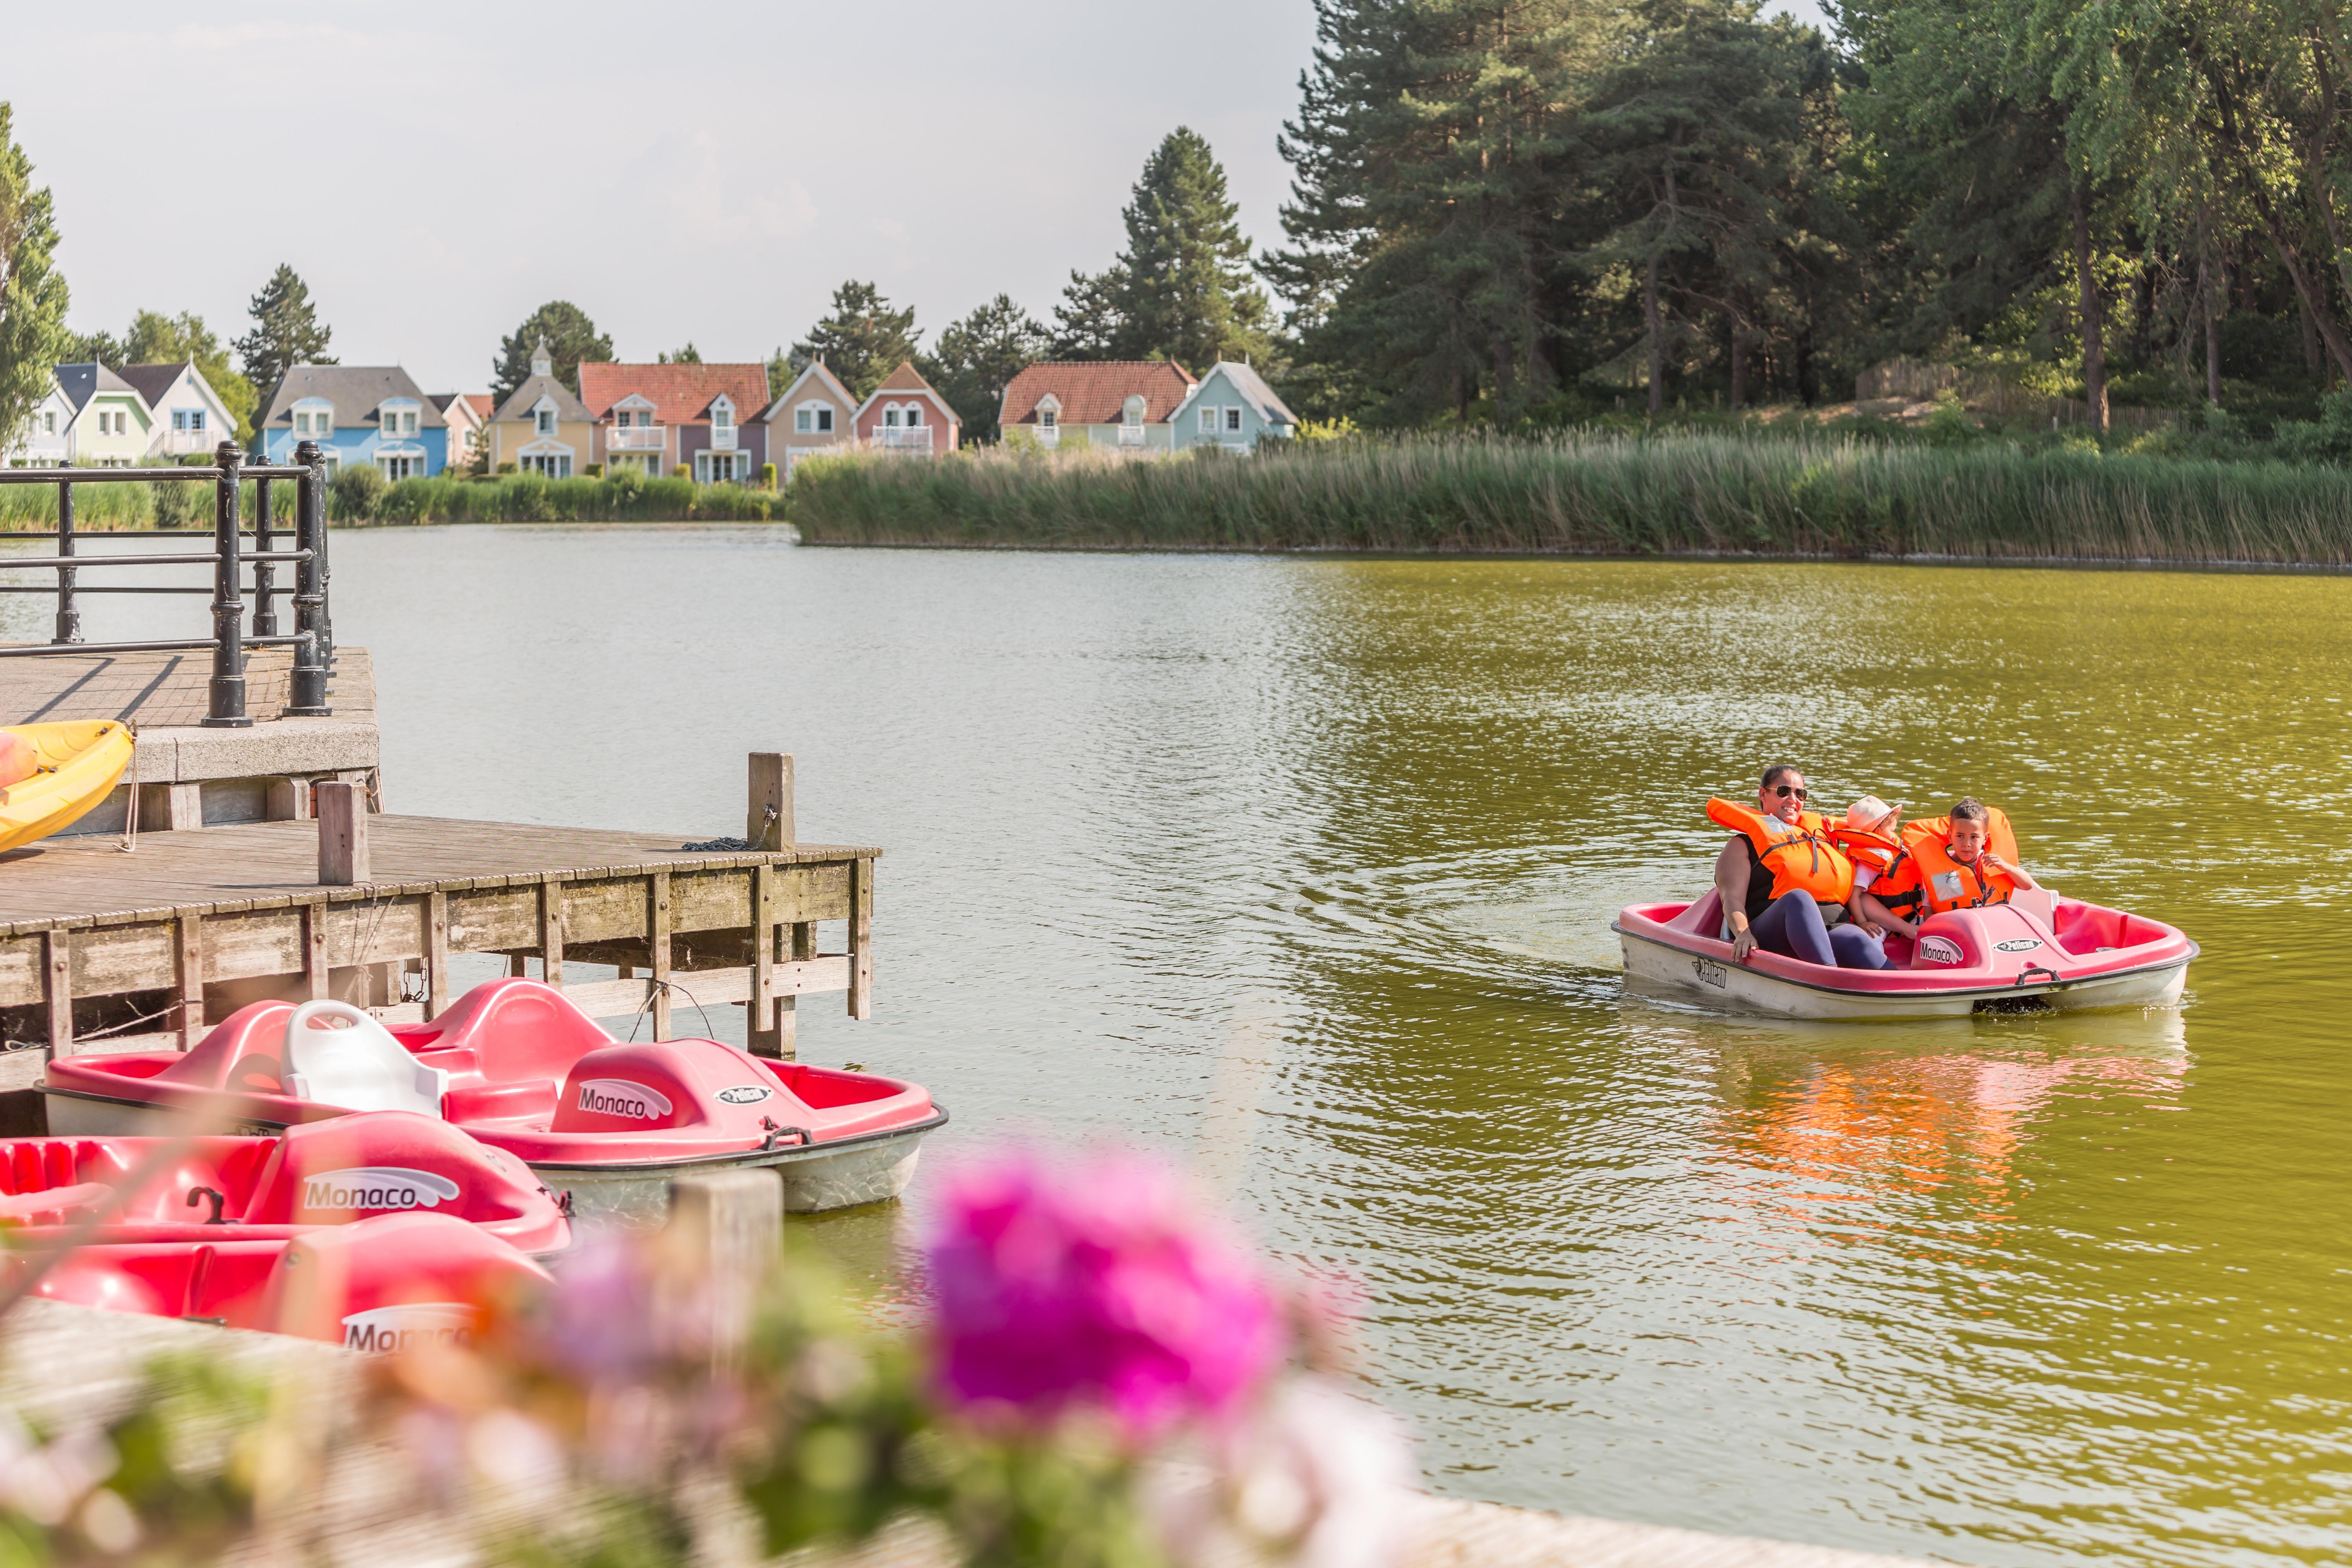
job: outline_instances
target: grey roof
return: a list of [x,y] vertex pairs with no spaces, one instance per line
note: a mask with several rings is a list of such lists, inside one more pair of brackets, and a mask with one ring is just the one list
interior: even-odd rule
[[124,366],[119,373],[121,378],[142,396],[152,408],[171,389],[190,363],[189,362],[143,363]]
[[1240,395],[1255,405],[1260,416],[1271,424],[1298,425],[1297,417],[1248,363],[1220,362],[1202,376],[1202,387],[1221,372]]
[[332,405],[337,426],[352,426],[373,422],[382,403],[394,398],[411,400],[420,405],[419,429],[446,428],[446,419],[404,368],[298,364],[289,368],[272,395],[266,413],[258,424],[261,428],[290,425],[293,404],[308,399],[322,399]]
[[100,392],[126,392],[137,395],[138,389],[101,364],[86,363],[55,365],[55,373],[63,393],[77,413],[86,406],[91,397]]
[[555,404],[559,421],[588,422],[591,417],[584,405],[554,376],[534,376],[524,382],[493,414],[495,419],[520,418],[535,406],[542,395],[551,396]]

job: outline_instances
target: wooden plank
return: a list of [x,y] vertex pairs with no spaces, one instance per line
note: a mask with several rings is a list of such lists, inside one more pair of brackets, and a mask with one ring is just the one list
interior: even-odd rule
[[205,920],[202,961],[204,981],[212,983],[268,975],[297,973],[304,969],[306,945],[301,918],[293,909],[217,914]]
[[855,861],[845,861],[811,865],[793,865],[782,868],[778,897],[781,919],[797,923],[849,918],[851,904],[851,868]]
[[753,923],[751,878],[748,870],[733,869],[712,871],[683,869],[670,876],[672,912],[671,928],[675,933],[740,930]]
[[314,788],[318,839],[318,882],[332,886],[363,885],[373,880],[371,863],[370,824],[363,786],[339,782],[322,782]]
[[539,893],[534,886],[483,888],[478,885],[468,890],[446,889],[449,927],[449,944],[452,952],[508,952],[539,945]]
[[[753,896],[751,986],[747,1006],[747,1047],[753,1055],[782,1058],[784,1054],[776,1028],[776,995],[772,980],[778,930],[775,921],[775,870],[763,865],[752,872]],[[758,784],[760,753],[754,753],[754,785]]]
[[[797,995],[847,990],[851,972],[847,955],[836,953],[774,966],[771,979],[781,1001],[788,1003]],[[562,987],[565,995],[594,1017],[608,1018],[638,1012],[653,991],[649,979],[642,977],[579,982]],[[704,1008],[746,1003],[751,998],[752,969],[746,967],[699,972],[673,978],[677,1005],[698,1005]]]
[[76,995],[84,997],[171,987],[177,976],[177,954],[172,925],[165,922],[79,931],[73,945],[73,985]]
[[40,935],[35,934],[0,939],[0,1005],[37,1005],[44,996],[43,952]]
[[170,784],[164,787],[165,807],[163,828],[167,831],[194,831],[203,828],[201,786],[198,783]]
[[650,879],[647,895],[648,919],[648,944],[651,968],[653,1038],[657,1041],[670,1037],[670,1000],[668,984],[671,975],[670,918],[670,878],[667,872],[656,873]]
[[201,1040],[206,1026],[204,995],[204,924],[202,916],[184,916],[172,924],[176,973],[176,996],[174,1023],[180,1051],[190,1050]]
[[426,1021],[438,1016],[446,1010],[449,1001],[448,959],[449,955],[447,899],[443,892],[436,890],[426,896],[427,947],[425,957],[427,978]]
[[399,897],[387,890],[372,899],[345,900],[330,904],[325,919],[331,956],[336,968],[402,961],[425,957],[429,948],[425,900],[422,896]]
[[852,862],[852,911],[849,918],[848,955],[850,969],[847,1002],[848,1016],[860,1021],[871,1020],[872,1012],[873,958],[872,913],[874,860],[861,859]]
[[578,942],[643,939],[646,936],[646,904],[645,889],[635,879],[599,878],[568,883],[566,897],[566,933],[569,940]]
[[767,851],[791,847],[794,838],[793,808],[793,759],[790,754],[778,752],[753,752],[749,755],[749,780],[745,839]]
[[331,969],[329,960],[328,935],[329,925],[328,908],[324,903],[305,905],[302,910],[305,991],[307,997],[313,1000],[328,998],[331,989]]
[[560,877],[551,876],[538,888],[540,924],[540,943],[542,960],[542,981],[551,985],[561,985],[564,949],[567,937],[565,884]]
[[47,1054],[51,1059],[70,1055],[73,1037],[70,934],[60,931],[47,933],[44,941],[45,1000],[47,1024]]

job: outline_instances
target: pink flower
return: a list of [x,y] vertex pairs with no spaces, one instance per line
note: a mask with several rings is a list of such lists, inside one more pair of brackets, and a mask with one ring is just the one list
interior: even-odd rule
[[1137,1155],[1099,1154],[1058,1169],[1027,1153],[1011,1153],[965,1168],[949,1183],[928,1248],[943,1382],[950,1396],[970,1405],[1009,1405],[1033,1417],[1049,1417],[1079,1405],[1107,1406],[1132,1439],[1147,1439],[1189,1416],[1230,1416],[1262,1384],[1286,1351],[1278,1303],[1251,1253],[1230,1227],[1201,1207],[1170,1165]]

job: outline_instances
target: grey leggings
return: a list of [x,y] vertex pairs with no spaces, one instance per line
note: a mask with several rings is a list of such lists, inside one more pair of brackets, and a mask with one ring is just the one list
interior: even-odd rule
[[1763,913],[1750,923],[1759,946],[1777,954],[1821,965],[1875,970],[1891,967],[1880,941],[1850,923],[1829,929],[1813,897],[1801,889],[1791,889],[1774,900]]

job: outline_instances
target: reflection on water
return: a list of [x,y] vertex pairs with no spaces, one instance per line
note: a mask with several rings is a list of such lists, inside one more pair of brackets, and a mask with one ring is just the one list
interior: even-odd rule
[[[880,843],[877,1022],[852,1026],[820,998],[804,1013],[804,1053],[920,1077],[958,1118],[929,1158],[1021,1131],[1134,1140],[1186,1152],[1284,1253],[1365,1281],[1383,1395],[1417,1422],[1434,1485],[1516,1502],[1991,1563],[2054,1563],[2085,1552],[2181,1565],[2337,1561],[2347,1538],[2351,1132],[2338,1102],[2352,581],[2316,578],[1746,565],[1084,557],[801,550],[762,529],[355,531],[336,543],[338,631],[378,658],[390,803],[400,809],[722,833],[740,818],[743,752],[781,743],[798,753],[804,836]],[[2180,1012],[1828,1026],[1727,1016],[1626,994],[1607,921],[1626,901],[1696,892],[1718,837],[1698,808],[1777,757],[1801,763],[1832,805],[1865,790],[1929,806],[1974,792],[2009,806],[2046,883],[2183,925],[2205,945]],[[887,1301],[903,1300],[898,1215],[796,1225],[793,1236]]]

